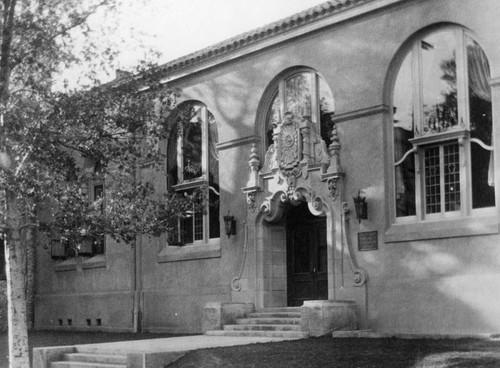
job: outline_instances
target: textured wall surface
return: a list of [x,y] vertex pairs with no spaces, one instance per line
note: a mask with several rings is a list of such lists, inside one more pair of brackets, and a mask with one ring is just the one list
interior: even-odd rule
[[[270,83],[283,71],[305,66],[319,72],[333,92],[341,150],[340,154],[345,174],[345,192],[349,207],[353,210],[352,197],[360,189],[366,189],[369,219],[359,223],[353,218],[344,231],[354,244],[353,255],[368,275],[367,289],[354,288],[348,262],[340,258],[330,260],[335,278],[328,286],[339,300],[355,300],[366,324],[362,327],[388,332],[411,333],[492,333],[500,331],[500,315],[497,311],[500,300],[500,238],[498,233],[486,234],[477,229],[474,237],[466,234],[442,239],[428,237],[426,226],[419,226],[423,239],[387,241],[392,225],[388,208],[392,194],[392,152],[388,138],[392,125],[389,113],[390,93],[387,89],[388,81],[397,71],[395,66],[405,44],[419,31],[448,24],[457,24],[469,30],[478,40],[488,56],[494,88],[492,95],[495,143],[495,161],[500,169],[500,92],[500,49],[498,45],[500,10],[497,0],[423,0],[399,2],[388,7],[347,21],[328,25],[311,33],[269,46],[241,58],[235,57],[215,66],[179,77],[171,85],[182,90],[181,100],[196,100],[205,103],[216,119],[219,133],[221,217],[229,213],[237,220],[237,234],[229,238],[222,233],[220,240],[201,246],[168,247],[164,238],[153,239],[143,238],[135,249],[121,244],[108,244],[104,261],[77,265],[51,260],[47,250],[38,249],[36,327],[132,330],[134,305],[141,307],[140,324],[145,331],[201,333],[203,308],[207,302],[256,302],[256,287],[262,290],[260,303],[268,306],[286,302],[284,272],[284,240],[257,233],[256,223],[247,223],[249,231],[245,252],[245,224],[251,217],[242,188],[246,186],[250,170],[248,164],[251,145],[255,142],[262,162],[265,148],[260,142],[265,117],[263,97]],[[377,250],[363,252],[357,249],[358,232],[375,232],[378,236]],[[247,262],[240,279],[242,286],[240,291],[231,291],[231,280],[238,275],[242,258]],[[153,179],[159,188],[165,188],[166,179],[144,171],[144,177]],[[340,229],[331,229],[331,237],[337,250]],[[493,219],[498,227],[500,191],[497,187],[497,206]],[[326,184],[318,181],[314,186],[323,185],[317,192],[326,191]],[[100,315],[102,326],[92,324]],[[500,184],[500,170],[496,170],[496,182]],[[331,215],[338,224],[339,213]],[[259,267],[271,268],[260,273]],[[276,233],[286,234],[283,227]]]

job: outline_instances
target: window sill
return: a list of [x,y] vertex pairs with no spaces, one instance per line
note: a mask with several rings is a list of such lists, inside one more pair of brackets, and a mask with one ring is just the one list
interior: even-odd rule
[[475,236],[480,235],[497,234],[499,231],[498,217],[494,215],[488,216],[480,216],[452,219],[443,219],[431,221],[427,221],[408,223],[400,223],[392,224],[384,234],[384,238],[386,243],[404,242],[409,241],[455,237]]
[[78,261],[74,258],[65,260],[55,265],[55,271],[57,272],[77,270],[81,265],[81,269],[106,268],[106,256],[102,254],[89,258],[82,259]]
[[217,258],[221,258],[221,249],[219,239],[217,239],[216,242],[207,244],[199,245],[171,246],[165,246],[158,256],[158,261],[159,263],[184,261]]

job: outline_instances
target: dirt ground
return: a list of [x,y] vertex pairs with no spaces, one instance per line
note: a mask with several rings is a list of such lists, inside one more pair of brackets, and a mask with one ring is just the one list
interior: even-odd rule
[[[262,367],[290,368],[323,367],[348,368],[384,368],[397,367],[420,368],[500,368],[500,340],[462,339],[399,339],[393,338],[375,339],[353,338],[337,339],[328,336],[319,338],[221,348],[205,349],[191,352],[167,367],[170,368],[239,368]],[[149,334],[37,331],[29,334],[30,353],[33,347],[53,346],[170,337],[174,335],[162,334]],[[0,367],[8,367],[7,333],[3,332],[0,335]]]

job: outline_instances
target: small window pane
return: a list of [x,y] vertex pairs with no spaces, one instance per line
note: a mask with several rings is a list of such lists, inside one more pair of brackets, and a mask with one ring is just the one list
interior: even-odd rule
[[[404,157],[405,153],[414,148],[408,139],[414,138],[414,120],[412,96],[412,86],[411,57],[407,56],[402,65],[397,77],[394,90],[393,103],[394,154],[394,162],[397,163]],[[402,163],[395,167],[396,209],[396,213],[397,217],[412,216],[416,215],[415,176],[415,171],[414,154],[409,154]]]
[[209,174],[209,182],[218,185],[219,181],[219,158],[217,146],[218,142],[218,133],[217,124],[215,118],[209,111],[208,116],[208,138]]
[[201,162],[202,154],[202,109],[200,106],[196,106],[189,109],[190,115],[187,119],[184,119],[183,124],[183,174],[184,180],[196,179],[202,175],[202,166]]
[[194,213],[193,211],[189,211],[180,221],[181,243],[182,244],[186,244],[193,243],[194,239],[193,234],[193,221]]
[[194,240],[203,240],[203,214],[201,210],[197,210],[199,211],[194,212]]
[[441,201],[440,178],[441,174],[440,165],[440,151],[439,147],[433,147],[425,149],[425,194],[426,214],[441,213]]
[[[208,199],[209,199],[208,205],[209,207],[209,238],[211,239],[220,237],[220,196],[213,191],[214,190],[209,189]],[[219,187],[213,188],[218,191]]]
[[444,160],[444,184],[445,206],[445,212],[460,211],[460,180],[459,147],[458,143],[454,143],[443,146]]
[[266,149],[273,143],[273,131],[274,127],[280,123],[280,103],[277,92],[274,97],[266,118]]
[[436,33],[421,41],[422,64],[423,108],[425,122],[424,131],[430,130],[436,132],[443,131],[458,124],[457,93],[456,46],[456,37],[454,32],[450,31],[445,31]]
[[[467,37],[467,56],[470,121],[471,137],[478,139],[487,145],[492,145],[492,115],[491,88],[489,83],[490,75],[490,71],[488,62],[485,53],[477,43],[471,39]],[[494,186],[494,172],[492,151],[486,150],[477,143],[471,142],[471,149],[472,204],[474,208],[482,208],[495,206]]]
[[312,82],[313,73],[301,73],[287,80],[285,84],[286,104],[285,106],[286,112],[290,112],[297,117],[311,117],[311,104]]
[[333,94],[330,88],[326,82],[322,77],[319,77],[319,92],[320,114],[320,124],[321,136],[324,141],[328,147],[331,143],[332,117],[335,109],[334,102]]

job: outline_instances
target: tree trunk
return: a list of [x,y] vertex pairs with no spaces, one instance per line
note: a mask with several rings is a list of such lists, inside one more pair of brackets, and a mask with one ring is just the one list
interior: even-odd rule
[[29,368],[29,357],[26,314],[25,273],[26,267],[26,250],[21,240],[20,227],[21,229],[21,213],[18,208],[18,204],[15,197],[12,192],[6,192],[6,218],[7,228],[6,232],[7,280],[8,314],[9,362],[9,368]]
[[[36,257],[35,239],[36,233],[34,227],[28,224],[29,225],[25,228],[25,234],[23,239],[26,249],[26,279],[25,277],[26,285],[25,284],[26,292],[26,316],[28,332],[34,329],[34,307],[35,285]],[[28,223],[31,221],[28,218]]]

